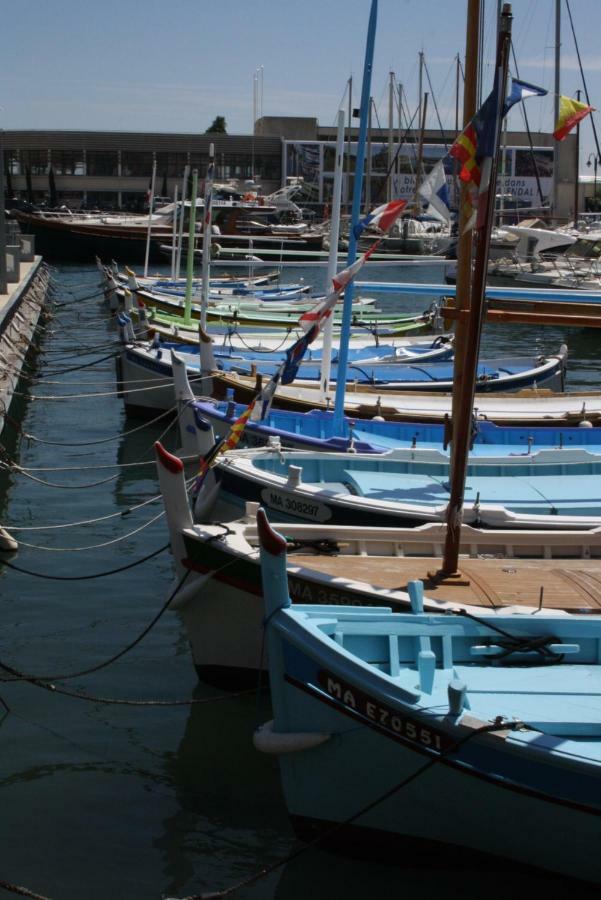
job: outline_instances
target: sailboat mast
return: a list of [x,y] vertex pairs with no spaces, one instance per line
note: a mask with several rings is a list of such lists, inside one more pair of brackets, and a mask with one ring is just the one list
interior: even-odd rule
[[200,326],[202,330],[206,332],[210,271],[210,260],[212,229],[212,200],[214,169],[214,145],[212,142],[209,147],[209,158],[205,181],[203,216],[202,270]]
[[425,129],[428,101],[428,92],[425,92],[423,97],[422,116],[420,127],[417,162],[416,167],[415,194],[414,199],[415,214],[418,215],[421,210],[421,205],[419,199],[419,191],[422,179],[423,161],[423,152]]
[[450,476],[450,497],[447,512],[447,528],[441,576],[451,576],[457,574],[465,484],[472,427],[472,414],[481,334],[484,317],[484,305],[490,238],[494,215],[499,149],[503,117],[502,112],[505,100],[512,22],[511,5],[504,4],[499,24],[495,78],[496,104],[492,158],[485,158],[482,163],[482,179],[484,183],[484,168],[489,165],[487,188],[478,200],[484,207],[478,211],[478,220],[475,231],[476,241],[475,261],[470,293],[470,305],[465,342],[462,377],[455,370],[453,389],[454,396],[459,393],[459,401],[453,412],[457,414],[453,421],[452,460]]
[[[329,239],[330,245],[326,278],[325,292],[327,296],[332,289],[332,282],[337,270],[341,204],[343,166],[345,114],[343,109],[339,109],[338,116],[336,153],[333,192],[331,200],[331,210]],[[322,396],[327,399],[330,395],[329,388],[331,369],[332,342],[333,336],[333,315],[330,315],[326,321],[323,331],[322,358],[320,376],[320,382],[322,389]]]
[[387,197],[389,202],[393,199],[392,181],[392,171],[394,159],[394,148],[393,144],[394,126],[394,74],[391,70],[389,74],[388,120],[388,170]]
[[[574,190],[574,227],[577,231],[578,225],[579,195],[579,174],[580,136],[580,123],[576,127],[575,154],[575,167]],[[577,89],[576,96],[577,100],[580,101],[581,95],[581,91]]]
[[[554,85],[554,123],[559,120],[560,82],[561,18],[561,0],[556,0],[555,7],[555,60],[554,64],[555,68]],[[553,153],[553,216],[556,220],[559,203],[559,198],[558,194],[559,186],[560,143],[554,140]]]
[[195,244],[195,236],[196,206],[198,187],[198,171],[193,168],[192,175],[192,187],[189,220],[189,230],[187,254],[187,274],[185,295],[184,316],[184,324],[191,325],[192,294]]
[[149,257],[152,227],[152,219],[154,207],[155,186],[156,178],[156,170],[157,166],[155,157],[153,161],[150,192],[149,203],[148,221],[144,268],[144,277],[148,276]]
[[[362,190],[368,115],[370,102],[371,82],[377,18],[377,0],[372,0],[367,36],[361,97],[360,121],[354,179],[352,208],[347,259],[347,266],[352,265],[356,258],[357,239],[354,233],[354,228],[359,222]],[[352,313],[352,304],[354,288],[352,281],[345,287],[341,330],[334,416],[334,432],[341,435],[344,419],[344,407],[349,341]]]
[[[479,41],[481,9],[480,0],[468,0],[463,108],[463,128],[467,126],[475,114],[477,99],[478,62],[480,52]],[[472,231],[465,231],[469,215],[467,203],[468,189],[462,182],[459,194],[459,208],[457,250],[456,298],[455,303],[458,310],[470,311],[470,289],[472,265]],[[454,381],[459,384],[463,381],[467,334],[466,322],[460,316],[456,323],[454,363]],[[460,397],[458,391],[453,392],[451,420],[454,424],[459,418]],[[453,462],[455,444],[451,442],[451,466]],[[456,177],[456,184],[460,180]]]

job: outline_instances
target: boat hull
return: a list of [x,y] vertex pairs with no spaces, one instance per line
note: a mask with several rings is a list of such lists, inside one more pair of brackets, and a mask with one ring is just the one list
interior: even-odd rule
[[[543,786],[553,784],[562,766],[538,760],[540,768],[532,778],[523,757],[523,748],[496,741],[504,747],[479,746],[477,764],[464,765],[443,757],[414,778],[430,757],[417,743],[392,733],[392,727],[379,727],[370,715],[382,721],[388,711],[394,727],[411,731],[411,723],[406,709],[395,714],[380,697],[364,695],[361,687],[322,666],[318,677],[315,659],[288,643],[282,652],[284,669],[279,702],[289,711],[286,730],[313,730],[337,736],[313,749],[279,756],[282,782],[290,816],[304,838],[335,824],[342,825],[339,841],[356,840],[358,834],[373,845],[386,836],[387,844],[402,849],[402,861],[409,862],[416,845],[444,846],[451,859],[477,852],[499,861],[507,859],[592,882],[601,880],[601,872],[596,854],[600,821],[600,810],[568,798],[559,801]],[[299,674],[304,669],[314,675],[323,690],[313,689],[313,682]],[[363,809],[369,810],[346,831],[344,823]],[[347,703],[338,701],[337,691],[342,686]]]

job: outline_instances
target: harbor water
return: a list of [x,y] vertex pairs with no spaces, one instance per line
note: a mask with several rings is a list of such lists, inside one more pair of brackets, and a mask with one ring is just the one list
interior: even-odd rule
[[[407,896],[461,898],[521,896],[501,864],[493,875],[436,868],[432,859],[406,861],[401,868],[388,859],[370,863],[304,847],[295,840],[282,798],[276,759],[259,754],[251,744],[254,727],[271,718],[268,693],[255,690],[235,696],[198,683],[181,618],[165,607],[173,576],[152,451],[155,439],[174,450],[178,440],[166,417],[149,426],[126,418],[115,388],[116,324],[99,292],[97,269],[65,265],[53,271],[58,293],[55,316],[38,335],[39,351],[32,357],[2,439],[1,523],[21,543],[18,554],[1,553],[0,598],[2,612],[0,710],[0,883],[24,886],[35,894],[55,900],[158,900],[227,890],[267,868],[278,867],[229,896],[286,900]],[[569,346],[567,390],[600,388],[601,352],[598,332],[518,326],[486,326],[482,348],[483,356],[555,352],[564,341]],[[519,889],[563,898],[569,889],[554,876],[520,874]],[[382,309],[416,311],[425,307],[424,299],[381,297]],[[321,284],[323,270],[287,268],[284,279]],[[439,281],[440,273],[425,268],[410,280]],[[380,270],[382,280],[393,280],[390,268]],[[589,896],[585,888],[575,887],[573,896]]]

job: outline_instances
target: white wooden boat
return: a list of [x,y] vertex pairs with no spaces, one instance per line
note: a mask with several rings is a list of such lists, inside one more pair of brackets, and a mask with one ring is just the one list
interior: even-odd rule
[[[257,530],[254,515],[243,520],[201,525],[193,522],[182,462],[157,445],[157,463],[175,566],[175,585],[188,572],[186,580],[172,602],[182,613],[199,677],[232,684],[255,683],[260,654],[263,611]],[[601,529],[570,531],[488,529],[466,526],[461,531],[461,570],[464,577],[428,586],[428,609],[442,610],[461,605],[495,614],[508,606],[524,607],[531,613],[538,607],[601,610]],[[391,605],[399,610],[407,607],[406,583],[413,578],[425,579],[439,567],[447,526],[434,522],[415,528],[382,528],[289,522],[284,528],[289,540],[288,576],[290,595],[296,603]],[[256,510],[256,504],[249,504],[248,511]]]

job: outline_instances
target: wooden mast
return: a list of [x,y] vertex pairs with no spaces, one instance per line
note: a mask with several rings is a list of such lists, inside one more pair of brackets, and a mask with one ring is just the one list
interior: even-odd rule
[[[480,198],[483,209],[479,214],[478,226],[475,230],[476,248],[475,259],[470,292],[469,313],[462,342],[461,355],[463,366],[461,373],[456,369],[454,374],[452,455],[450,477],[450,497],[447,512],[447,529],[442,568],[436,577],[441,578],[456,576],[458,563],[465,483],[472,426],[472,416],[481,332],[485,311],[484,305],[490,236],[494,214],[498,157],[502,120],[502,109],[505,100],[512,17],[510,4],[504,4],[499,24],[495,77],[497,93],[497,104],[493,151],[487,190]],[[463,332],[461,319],[458,324],[459,331]],[[457,347],[456,359],[460,354]]]

